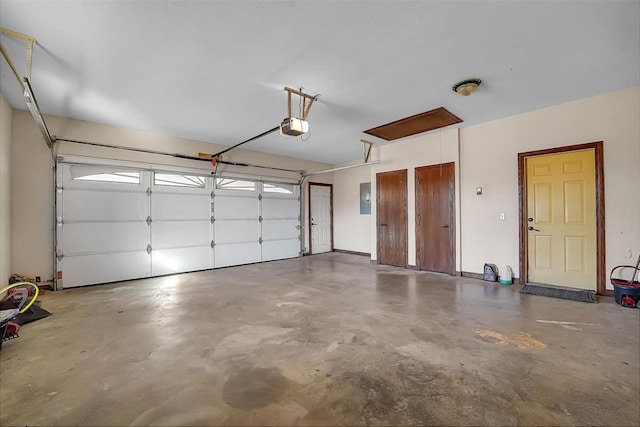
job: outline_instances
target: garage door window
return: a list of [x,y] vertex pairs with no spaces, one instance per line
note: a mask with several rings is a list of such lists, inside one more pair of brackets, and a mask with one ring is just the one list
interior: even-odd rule
[[192,175],[176,174],[158,173],[154,173],[154,185],[165,186],[181,187],[194,188],[205,188],[205,177]]
[[290,195],[295,195],[295,188],[293,184],[277,183],[271,183],[265,182],[263,185],[263,193],[276,193]]
[[72,181],[87,181],[104,182],[117,183],[140,184],[140,172],[138,171],[115,169],[108,169],[104,167],[100,167],[77,165],[72,165],[70,169]]
[[216,178],[216,188],[223,190],[234,190],[256,192],[256,182],[252,181],[232,179],[230,178]]

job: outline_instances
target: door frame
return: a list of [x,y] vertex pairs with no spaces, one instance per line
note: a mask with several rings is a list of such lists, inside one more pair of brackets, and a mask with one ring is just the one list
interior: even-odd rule
[[331,248],[330,252],[333,252],[334,248],[334,229],[333,206],[333,184],[316,182],[309,182],[308,189],[309,194],[308,211],[308,217],[309,225],[308,229],[309,253],[311,255],[313,254],[312,245],[312,236],[311,213],[311,202],[312,198],[311,189],[312,186],[326,187],[330,187],[330,205],[331,237]]
[[379,224],[379,211],[378,207],[380,194],[379,187],[379,176],[393,173],[404,172],[404,200],[405,214],[404,218],[405,222],[405,227],[404,231],[406,244],[404,262],[403,268],[408,268],[408,251],[409,247],[408,222],[408,169],[398,169],[400,170],[395,170],[376,173],[376,219],[375,217],[376,225],[376,263],[381,265],[380,256],[381,251]]
[[518,153],[518,181],[519,215],[519,279],[521,284],[527,283],[528,277],[528,267],[527,224],[525,220],[526,204],[526,167],[525,160],[530,157],[589,149],[594,149],[595,165],[596,233],[596,291],[598,295],[607,295],[606,284],[605,205],[603,141],[587,143]]
[[[414,181],[417,181],[417,172],[420,169],[427,169],[441,167],[439,166],[451,165],[453,169],[453,175],[452,188],[453,192],[449,201],[450,205],[450,216],[449,220],[450,224],[449,229],[450,231],[449,236],[451,243],[451,251],[448,255],[451,262],[451,270],[447,272],[454,277],[456,274],[456,224],[455,199],[455,179],[456,175],[455,162],[447,162],[443,163],[416,167],[414,169]],[[414,189],[415,193],[414,201],[415,203],[415,216],[416,224],[415,228],[416,258],[416,269],[420,270],[418,265],[419,256],[418,251],[418,243],[419,235],[417,223],[417,218],[419,213],[418,192],[418,187],[417,182]],[[430,271],[428,270],[421,270],[422,271]]]

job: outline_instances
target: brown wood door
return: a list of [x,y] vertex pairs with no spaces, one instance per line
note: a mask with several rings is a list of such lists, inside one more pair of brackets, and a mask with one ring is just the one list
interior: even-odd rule
[[378,173],[376,177],[377,201],[377,263],[406,267],[407,263],[407,189],[407,170],[401,170],[392,172]]
[[454,163],[443,164],[415,168],[416,192],[416,265],[417,269],[451,274],[455,274],[455,191]]

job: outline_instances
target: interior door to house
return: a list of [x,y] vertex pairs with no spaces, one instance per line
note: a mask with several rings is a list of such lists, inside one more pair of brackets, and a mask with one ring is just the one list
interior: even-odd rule
[[435,165],[415,168],[416,214],[416,265],[418,269],[451,274],[455,273],[455,187],[454,163]]
[[309,187],[310,195],[310,218],[311,238],[310,253],[315,254],[329,252],[333,249],[332,234],[332,185],[310,183]]
[[407,262],[407,169],[376,174],[377,206],[377,263],[406,267]]
[[597,281],[596,270],[596,213],[595,154],[593,149],[589,149],[526,158],[526,201],[528,282],[532,282],[585,289],[596,290]]

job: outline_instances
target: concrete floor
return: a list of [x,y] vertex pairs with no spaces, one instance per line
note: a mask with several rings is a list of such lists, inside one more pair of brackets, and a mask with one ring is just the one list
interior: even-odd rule
[[269,424],[332,425],[413,424],[468,425],[640,425],[639,310],[621,308],[608,299],[597,305],[519,294],[516,286],[509,287],[466,278],[456,278],[371,264],[366,257],[333,253],[305,258],[57,292],[42,296],[42,306],[55,315],[25,326],[19,339],[6,342],[0,354],[0,425],[260,425]]

